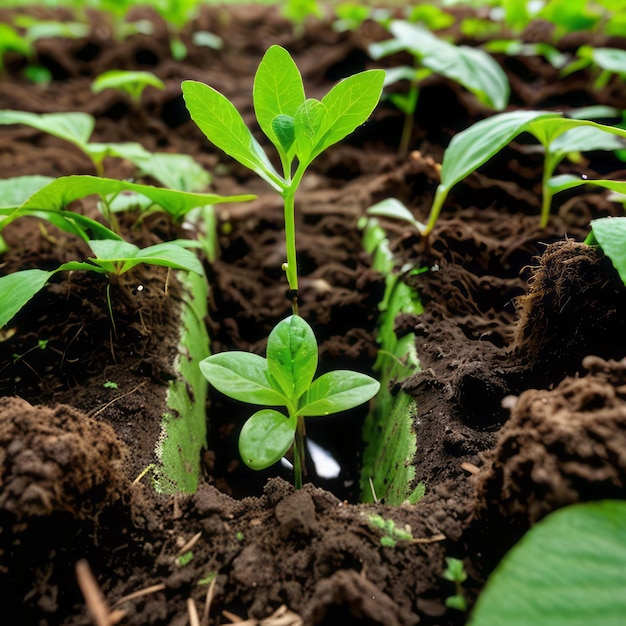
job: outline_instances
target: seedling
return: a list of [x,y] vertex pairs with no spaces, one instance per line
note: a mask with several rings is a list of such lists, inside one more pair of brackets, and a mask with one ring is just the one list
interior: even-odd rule
[[194,194],[115,180],[88,176],[71,176],[57,179],[41,188],[19,206],[0,208],[0,230],[19,217],[29,216],[47,220],[58,228],[81,238],[92,250],[94,256],[85,261],[71,261],[51,270],[28,269],[0,277],[0,329],[9,322],[27,302],[33,298],[57,272],[68,270],[85,270],[105,274],[112,282],[137,265],[145,263],[190,271],[203,275],[202,265],[194,253],[186,249],[189,242],[184,241],[160,243],[143,249],[123,240],[118,234],[96,221],[74,212],[63,210],[66,205],[77,199],[94,194],[104,196],[130,190],[147,197],[162,206],[167,207],[174,217],[183,215],[193,208],[221,202],[248,200],[255,196],[240,196],[226,197],[213,194]]
[[307,168],[320,153],[342,139],[366,121],[380,98],[384,74],[381,70],[364,71],[340,81],[321,100],[306,99],[300,72],[288,52],[279,46],[271,46],[265,54],[256,72],[253,90],[253,99],[257,120],[262,130],[276,148],[282,168],[282,175],[278,173],[232,103],[215,89],[196,81],[185,81],[182,86],[184,98],[192,118],[211,142],[266,181],[283,198],[287,263],[283,264],[291,294],[292,316],[278,323],[268,337],[267,358],[240,352],[214,355],[201,362],[202,373],[216,388],[234,399],[261,405],[286,407],[286,415],[273,409],[262,409],[249,418],[240,433],[239,448],[244,462],[253,469],[263,469],[278,461],[293,445],[294,479],[296,487],[301,487],[304,462],[304,417],[336,413],[366,402],[378,392],[379,383],[367,375],[346,371],[330,372],[313,381],[317,363],[317,345],[312,329],[298,315],[298,280],[295,231],[295,194]]
[[452,557],[445,557],[446,567],[443,573],[443,577],[447,580],[455,583],[455,594],[446,598],[445,603],[447,607],[462,611],[467,611],[468,604],[462,584],[467,578],[467,574],[464,567],[463,561]]
[[368,518],[369,523],[376,528],[382,530],[384,534],[380,539],[381,546],[395,548],[400,541],[411,542],[414,540],[410,526],[406,525],[404,529],[397,527],[395,521],[392,519],[385,519],[378,515],[370,515]]
[[612,77],[616,76],[623,80],[626,76],[626,50],[611,48],[596,48],[584,45],[580,47],[576,53],[577,58],[560,73],[564,76],[579,70],[591,67],[595,69],[597,75],[594,82],[593,87],[598,90],[606,86]]
[[507,104],[510,90],[508,79],[500,67],[490,55],[482,50],[465,46],[457,46],[443,40],[424,28],[403,20],[393,20],[388,27],[394,38],[387,41],[371,44],[369,48],[370,55],[376,60],[401,51],[408,51],[414,57],[414,66],[398,66],[387,71],[385,81],[386,87],[404,80],[409,82],[408,93],[389,94],[389,99],[406,115],[399,149],[400,155],[405,156],[408,151],[412,135],[415,111],[417,106],[421,83],[432,74],[438,74],[456,82],[472,92],[483,104],[497,110],[503,109]]
[[556,167],[566,156],[588,150],[614,150],[624,145],[609,135],[626,138],[626,130],[586,120],[565,118],[555,113],[525,110],[502,113],[480,121],[453,137],[444,154],[441,170],[441,181],[437,188],[428,220],[422,231],[422,236],[428,236],[434,227],[442,207],[451,188],[482,165],[522,132],[529,132],[539,141],[544,150],[544,167],[542,181],[541,227],[546,228],[550,216],[551,200],[556,188],[550,182]]
[[239,439],[239,450],[244,463],[254,470],[265,469],[280,460],[293,445],[294,482],[297,489],[301,487],[304,456],[304,417],[325,416],[356,407],[376,395],[380,386],[376,380],[364,374],[343,370],[328,372],[314,380],[318,362],[318,352],[316,340],[311,328],[300,316],[292,315],[277,324],[268,337],[266,358],[251,353],[236,351],[212,355],[199,363],[202,373],[216,389],[235,400],[272,407],[278,406],[285,407],[286,414],[271,408],[265,408],[253,414],[243,426]]
[[140,102],[142,94],[146,87],[150,86],[161,90],[165,89],[165,83],[151,72],[143,71],[110,70],[101,74],[94,79],[91,86],[92,92],[97,94],[106,89],[115,89],[127,94],[130,98],[134,106],[138,106]]

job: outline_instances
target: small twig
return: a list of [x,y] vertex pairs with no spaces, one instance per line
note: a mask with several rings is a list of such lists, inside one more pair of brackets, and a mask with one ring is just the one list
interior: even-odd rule
[[189,617],[190,626],[200,626],[200,622],[196,606],[193,598],[189,597],[187,600],[187,606]]
[[469,462],[465,462],[461,463],[461,469],[473,475],[479,473],[480,469],[475,465]]
[[145,385],[145,381],[143,381],[130,391],[119,396],[110,401],[97,410],[95,412],[91,413],[91,417],[95,417],[105,410],[110,406],[121,399],[134,393],[143,386]]
[[202,532],[199,532],[195,535],[181,547],[177,555],[178,558],[183,554],[189,551],[195,545],[202,535]]
[[92,616],[95,622],[96,626],[113,626],[121,621],[125,615],[125,611],[119,611],[110,612],[100,588],[86,560],[81,560],[76,563],[76,574],[78,583],[86,603],[89,612]]
[[206,595],[201,624],[201,626],[209,626],[209,615],[212,602],[214,598],[215,593],[215,589],[217,578],[217,572],[210,584]]
[[437,542],[442,541],[446,539],[446,535],[440,533],[427,538],[415,538],[409,542],[411,543],[418,544],[428,544]]
[[378,500],[373,481],[371,476],[369,476],[368,479],[374,502],[374,503],[378,503],[379,500]]
[[123,603],[131,600],[158,592],[164,590],[167,586],[163,583],[159,583],[131,593],[119,599],[114,603],[113,607],[116,607]]

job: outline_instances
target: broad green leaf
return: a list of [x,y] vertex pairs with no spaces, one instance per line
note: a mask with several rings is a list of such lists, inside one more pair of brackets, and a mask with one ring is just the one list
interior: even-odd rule
[[246,167],[253,171],[272,186],[280,191],[282,178],[276,172],[262,148],[246,125],[238,111],[226,97],[211,87],[200,82],[187,80],[182,83],[182,89],[185,102],[192,119],[209,140],[220,149]]
[[0,208],[16,208],[28,199],[34,193],[47,184],[53,181],[54,178],[45,176],[33,175],[19,176],[7,179],[0,180]]
[[[626,286],[626,217],[608,217],[590,221],[593,236],[602,249],[605,255],[609,257],[613,265]],[[624,187],[626,192],[626,181]]]
[[272,465],[283,457],[292,445],[296,429],[297,417],[288,418],[280,412],[270,409],[263,409],[252,415],[245,423],[240,433],[239,440],[239,451],[242,459],[247,466],[254,470],[262,470]]
[[308,393],[301,400],[298,414],[305,416],[323,416],[353,408],[371,399],[379,391],[380,383],[371,377],[357,372],[342,370],[335,370],[322,375],[312,383]]
[[310,160],[313,159],[327,148],[341,140],[352,132],[367,120],[379,101],[385,76],[384,70],[366,70],[344,79],[335,85],[322,99],[322,103],[326,108],[325,125],[327,129],[317,143]]
[[508,79],[501,67],[489,54],[482,50],[465,46],[452,46],[444,52],[425,56],[421,61],[423,65],[438,74],[455,81],[472,93],[485,105],[497,110],[501,110],[505,108],[508,102],[510,91]]
[[626,502],[614,500],[572,505],[554,512],[529,530],[502,560],[488,580],[478,599],[469,622],[469,626],[578,626],[623,626],[626,613],[626,594],[624,588],[626,573]]
[[195,207],[228,202],[238,202],[250,200],[256,197],[252,195],[232,196],[221,196],[214,194],[205,194],[193,193],[161,188],[113,179],[82,175],[74,175],[59,178],[44,187],[30,197],[26,202],[22,204],[19,210],[35,210],[39,209],[60,210],[75,200],[91,195],[98,195],[102,197],[126,191],[132,191],[148,197],[156,204],[160,206],[175,218],[181,218],[188,212]]
[[515,137],[525,131],[531,122],[539,118],[553,118],[560,119],[560,115],[541,111],[516,110],[516,111],[501,113],[478,122],[453,137],[444,154],[441,173],[441,187],[447,190],[474,171],[505,146]]
[[296,153],[301,163],[308,163],[313,160],[314,156],[312,156],[319,142],[322,135],[328,128],[330,122],[326,108],[320,101],[313,99],[307,99],[299,108],[296,113],[294,120],[294,126],[296,145]]
[[591,54],[594,62],[599,67],[610,72],[615,73],[621,76],[626,76],[626,50],[611,48],[592,48]]
[[548,182],[548,185],[553,194],[583,185],[590,184],[600,186],[620,194],[626,194],[626,181],[620,181],[604,179],[592,179],[582,178],[568,174],[552,177]]
[[91,115],[79,112],[70,112],[39,114],[22,111],[6,110],[0,110],[0,124],[23,124],[63,139],[82,147],[88,142],[94,129],[95,121]]
[[283,393],[295,406],[298,399],[310,386],[316,371],[318,362],[318,354],[317,343],[312,329],[301,316],[293,315],[279,322],[270,333],[267,346],[267,360],[270,373],[278,384]]
[[565,118],[536,118],[529,123],[525,130],[531,133],[541,142],[543,146],[551,150],[554,143],[558,139],[564,134],[572,130],[576,130],[576,132],[581,132],[580,129],[585,127],[626,138],[626,130],[616,127],[597,123],[589,120]]
[[213,355],[203,360],[200,364],[200,368],[204,376],[217,390],[233,399],[253,404],[276,406],[287,406],[287,399],[272,379],[266,359],[258,355],[239,351],[232,351]]
[[272,45],[266,52],[258,67],[254,80],[253,93],[253,100],[256,118],[262,130],[278,149],[283,148],[283,144],[277,135],[273,125],[274,119],[281,114],[293,118],[301,104],[306,100],[301,75],[295,63],[289,53],[283,48],[277,45]]

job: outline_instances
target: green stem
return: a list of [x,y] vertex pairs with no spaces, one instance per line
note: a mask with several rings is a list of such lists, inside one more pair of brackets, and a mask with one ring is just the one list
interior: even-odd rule
[[552,200],[553,195],[548,183],[551,178],[558,163],[562,159],[557,155],[551,154],[548,147],[544,146],[545,150],[544,159],[544,164],[542,180],[542,192],[541,215],[540,227],[544,230],[547,226],[550,218]]
[[304,444],[304,420],[302,416],[298,416],[293,448],[294,474],[294,485],[296,489],[300,489],[302,486],[302,481],[304,462],[305,449]]
[[294,191],[290,188],[283,194],[284,205],[285,239],[287,260],[285,270],[292,298],[292,311],[294,315],[298,315],[298,280],[295,229],[295,210]]

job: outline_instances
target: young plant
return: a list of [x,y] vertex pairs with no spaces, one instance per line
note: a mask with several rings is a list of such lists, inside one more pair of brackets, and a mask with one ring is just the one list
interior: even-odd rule
[[[217,203],[248,200],[255,196],[238,196],[226,197],[213,194],[194,194],[111,179],[105,179],[88,176],[72,176],[56,179],[40,188],[18,206],[6,206],[7,202],[0,201],[0,230],[16,219],[27,216],[46,220],[58,228],[79,237],[88,244],[94,254],[86,261],[74,261],[64,264],[53,270],[27,269],[0,277],[0,328],[7,324],[45,285],[57,272],[67,270],[87,270],[103,274],[113,281],[137,265],[145,263],[190,271],[203,275],[202,265],[195,254],[185,248],[190,242],[181,241],[160,243],[143,249],[121,239],[119,235],[98,222],[75,212],[63,210],[66,205],[77,199],[96,194],[102,197],[126,191],[136,192],[167,208],[174,217],[181,216],[193,208]],[[15,199],[19,194],[8,186],[6,192]],[[36,187],[42,182],[37,179],[31,183]]]
[[146,87],[150,86],[161,90],[165,89],[164,82],[151,72],[142,71],[110,70],[101,74],[94,79],[91,86],[92,92],[96,94],[106,89],[116,89],[128,95],[134,106],[138,106],[140,102],[142,94]]
[[399,66],[386,71],[385,87],[407,79],[409,83],[408,93],[389,94],[389,99],[406,115],[399,150],[402,156],[407,155],[412,135],[415,111],[417,106],[421,83],[432,74],[437,74],[457,82],[476,96],[483,104],[497,110],[503,109],[508,101],[510,89],[507,77],[495,60],[485,51],[465,46],[457,46],[441,39],[426,29],[416,24],[401,20],[390,21],[388,28],[394,38],[390,40],[371,44],[369,48],[370,55],[376,60],[401,51],[408,51],[414,57],[414,66]]
[[461,611],[467,611],[468,605],[462,585],[467,579],[467,574],[462,560],[450,557],[445,557],[446,567],[443,573],[443,577],[455,584],[455,593],[447,598],[445,602],[446,606]]
[[216,389],[235,400],[271,407],[285,407],[285,414],[273,408],[264,408],[254,413],[244,424],[239,437],[239,452],[244,463],[254,470],[264,469],[279,461],[293,445],[294,480],[296,488],[301,488],[304,462],[304,417],[325,416],[356,407],[375,395],[379,388],[379,382],[364,374],[343,370],[327,372],[314,380],[318,362],[317,343],[312,329],[300,316],[292,315],[277,324],[268,337],[266,358],[250,353],[238,351],[220,353],[208,357],[199,364],[202,373]]
[[283,198],[287,262],[283,265],[291,293],[292,315],[275,326],[268,340],[267,358],[238,353],[211,356],[201,366],[205,377],[218,389],[235,399],[259,404],[286,406],[287,416],[270,408],[257,412],[246,423],[240,436],[240,450],[243,460],[254,469],[267,467],[281,458],[293,444],[294,480],[297,487],[301,486],[304,454],[304,417],[334,413],[367,402],[377,391],[380,383],[367,376],[348,371],[331,372],[312,382],[317,362],[317,348],[313,331],[298,315],[298,279],[295,228],[295,194],[307,168],[319,154],[345,137],[366,121],[380,98],[384,74],[381,70],[364,71],[340,81],[321,100],[306,99],[301,75],[289,53],[278,45],[267,50],[256,72],[253,89],[254,108],[259,126],[278,151],[282,172],[278,172],[233,105],[225,96],[209,86],[195,81],[185,81],[182,86],[185,102],[192,118],[211,142],[266,181]]
[[369,515],[368,520],[372,526],[383,531],[383,535],[380,539],[381,546],[395,548],[399,541],[410,542],[414,541],[410,526],[406,525],[405,528],[398,527],[393,519],[384,519],[381,515]]
[[551,200],[556,188],[550,182],[556,167],[566,156],[589,150],[613,150],[624,146],[613,135],[626,139],[626,130],[586,120],[566,118],[557,113],[522,110],[502,113],[480,121],[453,137],[444,154],[441,170],[441,181],[437,188],[428,220],[422,231],[422,236],[428,236],[435,225],[442,207],[452,187],[477,169],[522,132],[528,132],[539,141],[544,151],[544,163],[542,183],[541,228],[546,228],[550,216]]
[[616,76],[622,80],[626,77],[626,51],[621,49],[609,48],[596,48],[586,45],[580,47],[576,53],[577,59],[562,70],[561,74],[564,76],[579,70],[591,67],[597,74],[593,84],[594,89],[598,90],[606,86],[612,77]]

